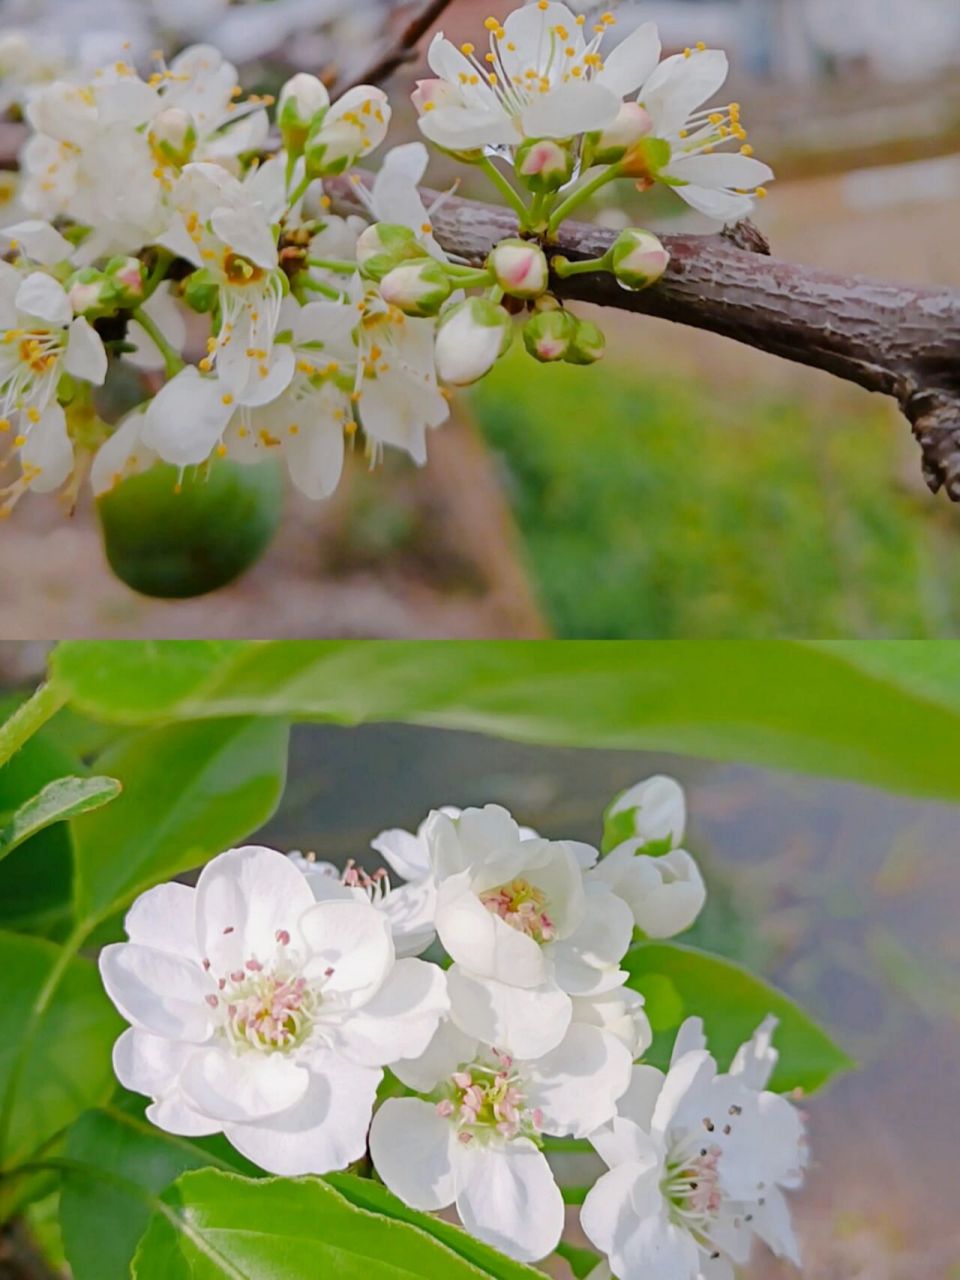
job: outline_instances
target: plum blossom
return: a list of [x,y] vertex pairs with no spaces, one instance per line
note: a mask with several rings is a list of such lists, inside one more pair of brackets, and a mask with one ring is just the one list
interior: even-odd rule
[[657,775],[625,791],[609,806],[605,816],[606,833],[619,841],[590,872],[588,878],[606,883],[631,908],[636,926],[651,938],[668,938],[691,927],[707,900],[704,881],[694,858],[682,846],[686,814],[683,790],[674,779]]
[[630,942],[633,924],[629,908],[602,883],[585,883],[584,872],[596,859],[596,850],[577,842],[525,837],[506,809],[490,804],[482,809],[465,809],[456,819],[438,811],[430,816],[424,833],[437,886],[436,928],[440,940],[454,962],[447,975],[458,1025],[464,1032],[522,1058],[538,1056],[557,1046],[572,1019],[572,996],[594,996],[621,986],[626,976],[618,965]]
[[289,1175],[340,1169],[363,1154],[367,1129],[383,1066],[400,1057],[414,1057],[427,1047],[448,1004],[442,969],[412,958],[396,959],[389,923],[368,901],[316,901],[305,876],[283,855],[265,847],[249,846],[222,853],[202,870],[195,889],[176,883],[161,885],[139,896],[125,919],[129,941],[103,948],[99,965],[106,990],[131,1027],[120,1036],[113,1051],[116,1074],[125,1087],[149,1095],[148,1119],[170,1132],[193,1136],[222,1132],[236,1148],[270,1172]]
[[585,18],[553,0],[543,0],[514,10],[501,24],[495,17],[486,20],[489,50],[478,56],[472,43],[456,46],[440,33],[434,38],[427,58],[436,78],[421,81],[413,97],[423,135],[446,150],[464,151],[491,146],[517,146],[526,139],[565,139],[606,126],[615,119],[624,95],[641,87],[643,74],[630,74],[637,35],[631,33],[605,64],[599,50],[604,35],[615,20],[608,13],[595,24],[589,40],[584,37]]
[[371,1126],[370,1149],[376,1169],[391,1190],[412,1207],[431,1211],[454,1204],[467,1231],[523,1261],[536,1261],[556,1247],[563,1225],[562,1197],[541,1148],[541,1134],[584,1136],[614,1117],[617,1100],[630,1084],[631,1054],[615,1035],[586,1023],[572,1023],[555,1049],[533,1060],[518,1060],[505,1051],[464,1035],[453,1022],[443,1022],[420,1060],[395,1064],[393,1070],[403,1083],[430,1097],[390,1099],[378,1111]]
[[721,1074],[705,1046],[700,1019],[693,1018],[681,1026],[667,1075],[650,1066],[635,1066],[630,1087],[619,1100],[617,1117],[597,1130],[589,1139],[610,1169],[592,1187],[582,1207],[581,1222],[586,1235],[608,1257],[611,1272],[620,1280],[732,1280],[735,1266],[747,1261],[755,1235],[779,1255],[800,1262],[783,1191],[800,1185],[807,1156],[801,1115],[784,1098],[765,1089],[778,1057],[770,1042],[777,1021],[768,1018],[737,1054],[729,1072]]

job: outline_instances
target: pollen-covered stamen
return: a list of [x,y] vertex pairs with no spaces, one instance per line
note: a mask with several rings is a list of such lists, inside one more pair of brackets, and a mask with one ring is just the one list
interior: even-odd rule
[[385,868],[381,868],[370,874],[356,864],[352,858],[346,862],[340,881],[346,886],[352,888],[360,888],[366,893],[373,906],[379,903],[390,894],[391,887],[388,873]]
[[481,893],[480,900],[487,910],[503,919],[509,926],[541,943],[550,942],[556,935],[556,927],[548,912],[546,894],[521,876],[507,883]]
[[42,409],[52,395],[56,382],[60,360],[66,345],[66,333],[61,329],[54,330],[37,328],[28,329],[14,328],[5,331],[0,346],[0,412],[5,418],[17,410],[36,404]]
[[691,1158],[681,1158],[668,1166],[668,1176],[663,1185],[663,1191],[678,1216],[686,1220],[687,1226],[705,1228],[708,1220],[716,1216],[724,1202],[720,1182],[719,1164],[722,1154],[721,1148],[715,1144],[701,1147]]
[[[262,1052],[289,1051],[301,1045],[309,1035],[323,999],[324,980],[306,979],[302,974],[300,956],[291,948],[291,933],[282,927],[275,934],[276,950],[269,959],[261,960],[255,955],[248,957],[242,966],[217,979],[217,993],[206,996],[206,1003],[221,1016],[221,1032],[235,1050],[253,1049]],[[204,967],[209,973],[209,962],[204,960]],[[334,971],[329,970],[325,976],[330,977]]]
[[540,1110],[526,1105],[522,1081],[509,1055],[493,1050],[489,1059],[464,1065],[450,1077],[444,1090],[444,1095],[436,1105],[437,1114],[452,1121],[456,1125],[458,1141],[465,1145],[497,1136],[509,1140],[521,1136],[538,1142],[543,1117]]

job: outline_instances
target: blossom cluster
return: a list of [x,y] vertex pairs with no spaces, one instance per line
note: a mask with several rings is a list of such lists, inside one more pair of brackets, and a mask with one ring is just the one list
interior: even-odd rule
[[[345,188],[366,215],[334,213],[332,192],[344,199],[344,174],[385,142],[392,110],[382,89],[360,84],[333,102],[320,79],[301,72],[285,83],[277,99],[243,95],[236,70],[212,45],[192,45],[145,76],[121,59],[87,76],[37,85],[27,95],[25,113],[31,132],[21,155],[20,218],[0,232],[0,430],[9,432],[21,473],[5,492],[4,512],[27,490],[75,493],[88,470],[97,495],[161,460],[182,470],[226,455],[243,464],[283,455],[295,486],[316,500],[337,487],[347,444],[360,444],[372,463],[390,446],[424,464],[428,433],[448,418],[451,389],[483,378],[510,345],[520,312],[524,347],[537,361],[591,364],[603,355],[604,335],[594,322],[576,317],[558,300],[551,283],[580,272],[611,272],[625,289],[647,288],[663,275],[669,256],[655,235],[635,227],[624,231],[603,257],[572,261],[553,251],[560,224],[601,186],[625,177],[642,190],[661,182],[708,215],[727,221],[744,215],[771,172],[750,154],[738,106],[701,109],[727,76],[725,54],[699,47],[662,60],[656,28],[646,23],[603,58],[600,50],[614,19],[604,14],[587,34],[584,19],[554,0],[541,0],[487,24],[488,52],[436,36],[427,54],[434,77],[419,82],[413,97],[424,139],[485,175],[516,213],[517,229],[478,263],[444,252],[434,230],[443,196],[427,211],[419,191],[429,155],[420,141],[389,150],[369,186],[357,173]],[[105,421],[107,397],[93,394],[123,364],[139,370],[151,394],[118,421]]]
[[765,1089],[776,1057],[768,1018],[723,1074],[707,1050],[698,1018],[680,1027],[668,1073],[638,1062],[653,1039],[642,996],[632,989],[622,963],[635,935],[662,939],[690,926],[705,903],[704,883],[694,858],[682,847],[686,805],[678,783],[656,776],[624,792],[607,811],[607,827],[624,837],[605,857],[579,841],[545,839],[498,807],[434,810],[414,833],[386,830],[372,844],[402,884],[348,862],[345,869],[258,846],[231,849],[204,866],[195,887],[175,882],[149,889],[135,901],[125,921],[129,941],[104,947],[99,965],[107,992],[130,1025],[115,1044],[114,1067],[121,1084],[150,1098],[146,1116],[165,1131],[190,1136],[222,1133],[238,1150],[269,1172],[289,1176],[338,1170],[369,1157],[381,1180],[408,1205],[424,1212],[454,1207],[465,1229],[518,1260],[538,1261],[557,1247],[564,1225],[563,1198],[545,1151],[551,1137],[586,1138],[609,1168],[586,1195],[580,1222],[606,1260],[600,1273],[635,1280],[658,1274],[677,1280],[730,1277],[757,1235],[781,1255],[797,1256],[782,1189],[798,1185],[805,1161],[802,1121],[789,1102]]

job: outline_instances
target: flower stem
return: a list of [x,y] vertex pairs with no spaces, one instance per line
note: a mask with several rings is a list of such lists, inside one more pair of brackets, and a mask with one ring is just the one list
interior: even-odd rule
[[26,741],[46,723],[67,701],[66,693],[56,684],[48,682],[40,685],[31,697],[18,708],[0,728],[0,765],[6,763]]
[[485,268],[467,269],[454,272],[447,271],[453,284],[457,288],[464,288],[485,286],[491,283],[492,277],[490,271]]
[[145,331],[157,347],[163,358],[167,377],[172,378],[185,367],[185,362],[181,356],[168,341],[152,318],[141,308],[137,308],[132,313],[132,317]]
[[301,180],[293,192],[288,195],[288,199],[287,212],[304,196],[314,177],[307,172]]
[[593,273],[605,270],[608,266],[608,255],[576,261],[572,261],[561,255],[555,255],[551,260],[551,268],[558,277],[562,278],[582,274]]
[[344,260],[316,258],[307,258],[305,262],[307,266],[331,271],[343,274],[355,274],[358,269],[357,263]]
[[485,172],[489,179],[498,189],[517,214],[521,229],[525,229],[528,223],[528,209],[520,195],[488,156],[483,156],[479,162],[481,169]]
[[307,277],[301,277],[297,282],[297,287],[319,293],[324,296],[337,301],[343,302],[348,300],[346,294],[323,282]]
[[563,200],[550,217],[547,228],[548,234],[553,235],[565,218],[582,203],[608,182],[620,177],[621,173],[619,165],[611,165],[600,170],[593,178],[586,181]]

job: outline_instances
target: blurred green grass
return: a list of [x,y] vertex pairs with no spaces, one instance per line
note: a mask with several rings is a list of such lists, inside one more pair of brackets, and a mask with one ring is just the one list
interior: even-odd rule
[[508,494],[525,542],[531,575],[554,631],[561,637],[932,637],[960,632],[960,519],[955,509],[905,485],[903,443],[882,400],[830,410],[783,395],[716,388],[672,373],[636,372],[608,363],[586,369],[540,366],[515,349],[475,390],[471,402],[483,432],[502,463]]

